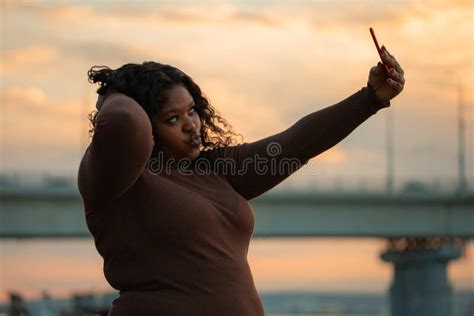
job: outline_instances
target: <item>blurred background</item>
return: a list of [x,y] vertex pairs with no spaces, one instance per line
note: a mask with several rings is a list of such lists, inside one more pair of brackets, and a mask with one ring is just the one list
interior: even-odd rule
[[[372,26],[379,40],[398,60],[404,69],[407,83],[402,94],[392,101],[392,106],[377,113],[338,145],[321,155],[276,188],[275,192],[302,192],[368,194],[422,194],[426,196],[449,196],[456,200],[472,194],[474,186],[474,110],[473,105],[474,5],[472,1],[180,1],[18,1],[0,0],[0,85],[1,192],[54,186],[77,193],[75,179],[80,160],[89,142],[87,114],[94,109],[97,87],[88,83],[86,73],[92,65],[105,65],[115,68],[127,63],[151,60],[176,66],[191,76],[218,110],[249,143],[281,131],[307,114],[338,102],[366,85],[369,69],[378,62],[378,56],[369,33]],[[389,291],[393,276],[393,265],[379,258],[388,247],[385,238],[320,236],[300,238],[254,238],[250,244],[249,261],[257,287],[268,310],[276,314],[351,315],[360,314],[389,315]],[[12,300],[57,302],[57,307],[34,307],[45,315],[52,315],[48,310],[63,311],[64,316],[74,300],[87,295],[91,301],[102,295],[111,295],[102,299],[109,302],[113,292],[103,276],[101,259],[89,238],[0,238],[0,304],[5,312]],[[447,273],[454,292],[454,315],[467,315],[474,304],[474,242],[464,239],[463,255],[448,264]],[[278,293],[290,302],[279,310],[270,306]],[[368,301],[371,311],[355,308]],[[322,303],[310,310],[316,296]]]

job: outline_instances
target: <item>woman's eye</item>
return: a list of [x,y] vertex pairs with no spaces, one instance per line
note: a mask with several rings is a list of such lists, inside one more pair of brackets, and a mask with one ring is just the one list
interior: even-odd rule
[[174,123],[177,122],[173,119],[177,119],[177,116],[173,116],[172,118],[168,119],[168,122],[170,123]]
[[[177,122],[178,116],[174,116],[170,118],[167,121],[167,122],[172,124]],[[197,112],[196,111],[197,107],[195,106],[193,106],[189,111],[192,115]]]

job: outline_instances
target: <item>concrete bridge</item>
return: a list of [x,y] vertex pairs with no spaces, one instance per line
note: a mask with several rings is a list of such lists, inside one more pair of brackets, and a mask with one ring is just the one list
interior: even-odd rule
[[[256,218],[254,237],[283,237],[332,236],[384,238],[389,241],[387,248],[381,256],[383,260],[394,263],[394,278],[391,289],[391,310],[392,316],[428,315],[432,316],[451,315],[451,290],[446,272],[448,262],[462,255],[464,241],[474,237],[474,194],[467,194],[462,196],[426,192],[414,194],[353,193],[283,192],[273,192],[255,199],[251,202]],[[63,185],[42,187],[0,186],[0,238],[91,238],[85,223],[81,201],[78,191],[73,186]]]

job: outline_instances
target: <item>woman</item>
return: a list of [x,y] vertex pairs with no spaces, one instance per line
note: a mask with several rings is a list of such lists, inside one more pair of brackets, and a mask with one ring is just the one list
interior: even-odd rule
[[264,311],[247,260],[248,247],[254,228],[254,215],[248,201],[272,188],[312,158],[335,145],[359,125],[380,109],[390,105],[389,101],[402,91],[404,83],[403,70],[392,55],[385,50],[383,60],[392,68],[388,79],[380,63],[370,70],[368,85],[341,102],[305,116],[285,131],[252,143],[235,144],[233,132],[225,120],[218,116],[191,78],[174,67],[157,63],[127,64],[115,70],[104,67],[93,67],[89,72],[89,81],[100,84],[97,115],[91,116],[93,137],[80,165],[78,182],[84,205],[87,224],[99,253],[104,259],[104,273],[108,282],[121,293],[115,301],[109,315],[263,315]]

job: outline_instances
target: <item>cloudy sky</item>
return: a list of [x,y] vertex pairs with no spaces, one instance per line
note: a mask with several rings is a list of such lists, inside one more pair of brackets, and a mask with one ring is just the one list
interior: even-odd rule
[[[457,177],[457,118],[458,88],[462,87],[466,112],[466,167],[472,186],[474,169],[474,110],[473,106],[474,6],[473,1],[241,1],[181,1],[179,5],[168,1],[18,1],[0,0],[1,45],[0,50],[0,160],[2,172],[75,174],[81,157],[89,141],[87,113],[94,109],[96,88],[87,82],[86,72],[93,65],[119,66],[125,63],[152,60],[174,65],[186,72],[199,84],[212,103],[247,141],[254,141],[285,129],[305,115],[342,100],[366,84],[369,69],[379,60],[368,30],[372,25],[379,39],[399,61],[405,70],[407,83],[404,92],[393,101],[390,109],[379,112],[340,144],[314,160],[317,179],[340,177],[347,179],[372,178],[382,183],[385,172],[386,121],[390,117],[394,119],[395,173],[397,179],[417,178],[452,183]],[[358,290],[362,283],[368,291],[386,291],[391,277],[391,267],[377,259],[384,246],[383,241],[365,240],[344,240],[337,242],[332,240],[294,243],[287,241],[252,241],[249,259],[259,290],[294,288],[338,290]],[[38,293],[44,284],[62,293],[76,280],[81,288],[103,289],[106,285],[102,276],[100,260],[90,243],[68,243],[41,244],[1,243],[3,267],[0,283],[6,284],[1,296],[7,287]],[[462,288],[472,288],[473,272],[472,268],[473,246],[466,258],[450,265],[450,277]],[[83,262],[74,275],[60,267],[71,267],[70,260]],[[32,260],[39,262],[34,273],[29,264]],[[38,258],[46,249],[50,250],[48,257]],[[347,269],[347,257],[352,261],[351,269]]]
[[404,92],[392,102],[392,108],[379,112],[340,144],[313,161],[321,178],[328,177],[383,178],[385,174],[386,121],[390,115],[394,119],[395,174],[398,179],[419,178],[432,180],[455,181],[457,174],[457,90],[462,85],[466,112],[467,171],[472,183],[474,149],[473,142],[474,12],[472,1],[379,1],[185,1],[181,3],[145,1],[128,2],[124,1],[2,1],[1,10],[1,48],[0,73],[2,170],[9,171],[75,174],[80,159],[89,140],[87,115],[95,102],[95,87],[87,82],[86,72],[93,65],[119,66],[125,63],[153,60],[174,65],[186,72],[198,83],[214,105],[249,142],[283,130],[305,115],[343,99],[366,84],[369,68],[379,60],[367,28],[373,26],[379,39],[399,61],[405,70],[407,83]]

